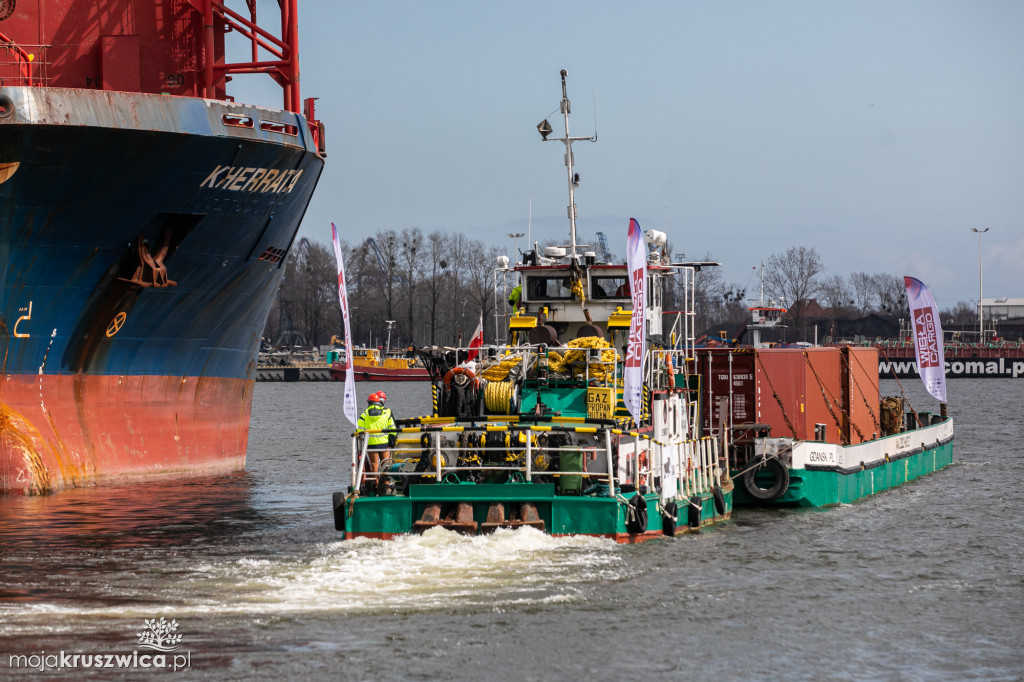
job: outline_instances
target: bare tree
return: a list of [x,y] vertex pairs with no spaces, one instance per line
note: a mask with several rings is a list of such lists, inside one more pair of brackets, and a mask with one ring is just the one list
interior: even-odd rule
[[864,272],[853,272],[849,277],[851,287],[856,308],[863,316],[872,311],[872,304],[875,297],[875,290],[872,276]]
[[350,323],[354,344],[369,345],[371,339],[369,325],[371,321],[381,316],[375,293],[380,272],[374,256],[370,255],[368,246],[365,242],[345,252],[346,277],[350,308]]
[[426,296],[430,322],[430,345],[436,345],[438,316],[440,299],[450,278],[448,274],[450,251],[449,238],[445,233],[438,231],[434,231],[427,236],[424,260],[424,279],[423,286]]
[[[492,316],[495,304],[494,291],[494,273],[497,257],[502,254],[500,248],[487,246],[479,240],[473,240],[469,245],[468,257],[465,267],[464,279],[465,294],[474,313],[467,322],[467,333],[472,334],[481,313],[486,318]],[[494,326],[484,323],[485,338],[488,338],[488,326]],[[499,300],[504,305],[504,296]]]
[[309,343],[318,345],[329,341],[333,327],[330,320],[334,319],[334,310],[341,310],[336,292],[337,274],[335,257],[332,250],[320,242],[309,242],[305,254],[305,267],[302,294],[302,305],[303,325],[307,331]]
[[880,273],[873,276],[874,288],[878,303],[878,311],[891,316],[897,316],[901,314],[908,314],[905,284],[903,278],[889,274]]
[[400,329],[400,335],[405,343],[413,343],[417,337],[416,332],[415,317],[417,286],[423,264],[423,237],[422,232],[418,227],[402,230],[399,236],[400,245],[398,252],[399,265],[402,273],[401,283],[407,306],[407,318],[404,325]]
[[952,308],[944,310],[940,312],[940,319],[945,323],[947,322],[959,325],[976,325],[978,320],[977,315],[977,309],[970,303],[966,301],[958,301]]
[[821,294],[828,307],[832,309],[833,313],[832,317],[845,315],[849,309],[853,307],[854,303],[854,296],[850,287],[842,276],[838,275],[832,275],[822,280]]
[[765,276],[765,287],[771,296],[781,301],[790,308],[790,312],[798,338],[806,337],[805,322],[804,303],[820,292],[821,276],[824,270],[821,258],[815,248],[802,247],[790,247],[784,254],[773,254],[768,260]]
[[291,251],[285,264],[285,274],[278,292],[275,319],[269,319],[265,333],[277,343],[292,345],[316,345],[329,340],[333,326],[331,322],[333,311],[340,308],[335,292],[336,274],[335,260],[332,251],[322,244],[302,237]]

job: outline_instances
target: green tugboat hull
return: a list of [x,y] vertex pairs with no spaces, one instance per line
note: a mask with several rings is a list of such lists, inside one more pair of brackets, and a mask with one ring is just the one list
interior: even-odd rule
[[[555,485],[550,483],[448,484],[410,484],[408,496],[337,498],[335,513],[344,526],[344,538],[349,539],[360,537],[387,539],[424,530],[417,522],[427,511],[429,504],[440,504],[442,517],[452,515],[459,504],[470,504],[473,516],[435,525],[456,529],[467,534],[485,534],[502,527],[512,528],[529,525],[555,536],[580,535],[610,538],[620,543],[635,543],[690,532],[730,518],[732,510],[732,490],[723,490],[718,505],[713,494],[698,494],[700,510],[680,507],[674,521],[668,522],[662,514],[658,494],[644,495],[647,523],[643,532],[630,532],[627,526],[629,507],[627,496],[609,497],[555,495]],[[531,524],[516,520],[495,521],[493,515],[496,503],[509,513],[524,503],[535,505],[538,523]]]

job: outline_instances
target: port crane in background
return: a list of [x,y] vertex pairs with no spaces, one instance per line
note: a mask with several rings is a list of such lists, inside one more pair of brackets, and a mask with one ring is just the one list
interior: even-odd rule
[[382,272],[386,274],[390,271],[392,272],[392,281],[398,283],[404,287],[408,286],[407,280],[400,272],[396,272],[393,264],[389,270],[388,261],[384,258],[382,253],[373,237],[369,237],[364,241],[364,246],[369,246],[372,250],[376,258],[378,264]]

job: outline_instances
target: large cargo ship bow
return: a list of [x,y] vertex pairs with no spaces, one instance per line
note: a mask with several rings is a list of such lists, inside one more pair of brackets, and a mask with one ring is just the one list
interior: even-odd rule
[[[323,126],[315,120],[312,101],[299,99],[296,0],[280,2],[280,38],[257,25],[254,2],[244,16],[211,0],[102,3],[74,0],[0,15],[0,243],[0,492],[42,493],[68,486],[159,475],[197,475],[237,470],[244,465],[258,343],[290,249],[321,172],[325,155]],[[269,73],[283,88],[283,107],[276,109],[233,102],[225,90],[232,74]],[[224,37],[231,33],[246,37],[251,45],[248,62],[227,62]]]

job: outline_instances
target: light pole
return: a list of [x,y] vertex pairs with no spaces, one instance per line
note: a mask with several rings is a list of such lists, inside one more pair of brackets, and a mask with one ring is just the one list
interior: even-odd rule
[[507,233],[508,237],[513,239],[514,243],[513,263],[518,263],[518,255],[517,242],[518,238],[525,236],[524,233]]
[[979,256],[979,300],[978,304],[979,318],[979,343],[984,342],[983,331],[983,306],[982,293],[983,279],[981,237],[983,233],[987,232],[991,228],[986,228],[982,230],[972,227],[971,230],[978,234]]

